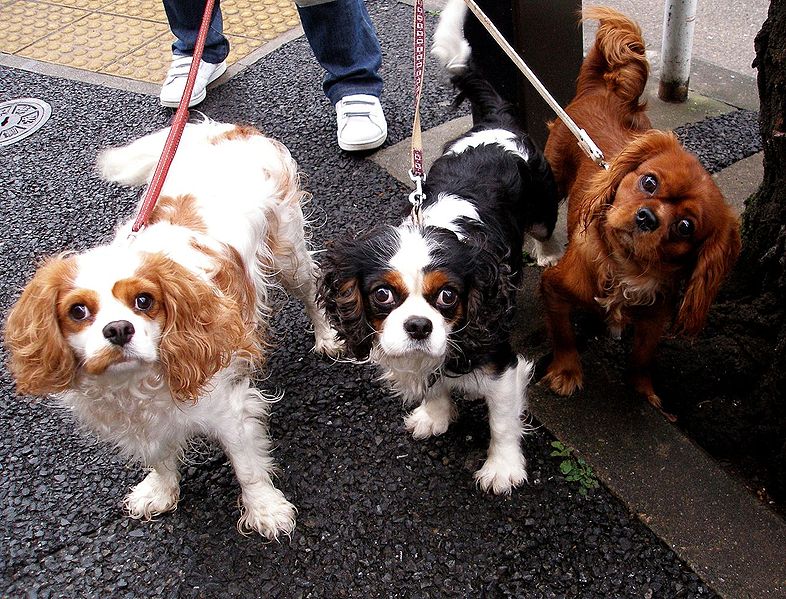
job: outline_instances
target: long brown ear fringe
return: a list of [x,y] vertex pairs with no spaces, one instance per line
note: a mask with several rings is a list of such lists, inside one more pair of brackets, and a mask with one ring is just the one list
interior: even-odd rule
[[626,175],[634,170],[649,157],[670,147],[680,148],[679,141],[673,133],[653,129],[635,138],[616,156],[610,164],[608,170],[599,169],[595,176],[589,181],[585,195],[591,199],[584,204],[581,218],[581,222],[585,230],[612,203],[618,187]]
[[715,231],[702,245],[697,261],[687,285],[674,329],[675,334],[690,336],[698,334],[704,327],[709,309],[725,278],[732,268],[740,253],[741,243],[738,220],[728,207],[724,205],[727,213],[721,226],[716,227]]
[[[336,330],[340,338],[346,342],[346,347],[356,359],[363,360],[369,356],[374,341],[374,330],[366,317],[363,294],[361,288],[358,252],[364,253],[365,247],[353,235],[327,243],[327,250],[320,260],[320,278],[318,286],[317,300],[324,309],[329,322]],[[367,234],[372,237],[377,233],[373,231]]]
[[9,368],[15,380],[17,392],[21,394],[42,395],[64,391],[70,387],[75,374],[76,359],[60,328],[57,313],[58,298],[74,279],[76,268],[75,258],[53,257],[46,261],[36,273],[33,279],[25,288],[20,298],[9,313],[4,332],[5,344],[10,353]]
[[234,356],[238,355],[252,361],[261,353],[253,327],[244,316],[248,315],[248,308],[241,305],[248,294],[244,291],[240,297],[224,294],[177,263],[160,254],[148,256],[143,267],[145,275],[155,279],[162,290],[166,321],[160,344],[160,356],[167,382],[173,397],[179,400],[197,400],[209,380],[220,370],[228,366]]
[[224,246],[223,253],[215,251],[205,246],[193,243],[199,250],[209,255],[219,265],[212,277],[212,281],[223,294],[236,303],[249,332],[253,332],[254,352],[248,356],[252,360],[255,367],[263,366],[266,355],[266,350],[272,347],[268,341],[268,325],[269,307],[258,304],[257,290],[244,265],[242,258],[237,250],[230,246]]
[[323,285],[320,296],[328,318],[331,324],[338,332],[341,338],[345,340],[349,349],[356,359],[366,359],[371,351],[373,340],[373,332],[366,318],[362,294],[360,289],[359,282],[356,278],[352,278]]

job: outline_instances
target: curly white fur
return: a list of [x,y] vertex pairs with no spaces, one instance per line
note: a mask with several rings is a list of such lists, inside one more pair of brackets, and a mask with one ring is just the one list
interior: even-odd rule
[[[338,355],[342,347],[315,301],[316,268],[308,252],[296,163],[284,146],[252,129],[207,121],[187,126],[161,195],[170,202],[145,229],[131,237],[131,221],[120,224],[111,243],[71,257],[56,259],[40,270],[9,315],[12,367],[21,391],[53,394],[86,426],[129,457],[152,469],[124,500],[129,515],[146,520],[176,508],[179,497],[179,463],[190,440],[203,435],[219,442],[229,457],[242,490],[241,516],[237,528],[242,532],[255,531],[271,539],[292,533],[296,509],[272,483],[273,463],[266,423],[270,397],[251,386],[250,379],[254,358],[265,349],[259,333],[269,315],[268,290],[280,284],[302,301],[314,326],[316,351]],[[98,169],[106,179],[127,184],[141,184],[150,179],[168,132],[167,128],[123,147],[106,150],[99,156]],[[207,290],[198,300],[185,300],[188,289],[169,287],[163,277],[157,278],[150,258],[173,265],[191,282],[186,287],[202,286]],[[190,361],[178,359],[191,350],[202,359],[184,373],[198,382],[175,389],[171,370]],[[172,322],[193,312],[192,327],[207,331],[201,336],[184,329],[179,344],[164,349],[176,329]],[[213,324],[213,314],[233,312],[234,336]],[[43,355],[51,363],[52,383],[36,380],[30,373],[42,370]],[[51,319],[49,343],[25,332],[32,327],[41,326]],[[56,351],[74,364],[74,373],[65,382]],[[202,381],[195,373],[207,373]]]
[[471,52],[471,48],[464,36],[463,30],[467,7],[463,0],[449,0],[441,12],[437,28],[434,33],[431,53],[450,74],[462,73],[466,68]]

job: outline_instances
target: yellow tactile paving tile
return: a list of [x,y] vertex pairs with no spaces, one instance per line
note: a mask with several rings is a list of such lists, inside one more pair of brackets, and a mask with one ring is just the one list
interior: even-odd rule
[[227,60],[228,64],[233,64],[244,58],[256,50],[264,45],[266,40],[236,36],[226,32],[225,34],[230,44],[230,52]]
[[88,11],[24,0],[19,1],[0,6],[0,51],[14,55],[24,48],[52,33],[72,23],[89,15]]
[[246,37],[262,39],[270,39],[299,25],[300,21],[294,3],[290,0],[265,0],[261,2],[257,0],[234,0],[222,5],[222,12],[224,19],[224,26],[226,33]]
[[168,30],[167,26],[162,24],[101,13],[92,13],[83,19],[60,29],[47,37],[25,48],[16,54],[29,58],[92,71],[99,71],[105,66],[132,52],[147,42],[160,36]]
[[[0,0],[0,51],[31,59],[147,82],[159,83],[163,80],[171,58],[171,45],[174,39],[169,29],[161,0]],[[230,41],[231,50],[227,62],[233,64],[260,48],[268,41],[298,26],[299,17],[293,0],[223,0],[222,5],[225,33]]]
[[[163,82],[171,60],[171,35],[165,35],[161,38],[156,38],[133,52],[98,70],[100,72],[110,75],[128,78],[157,84]],[[232,65],[265,44],[263,40],[244,38],[227,34],[230,44],[230,54],[226,61]]]
[[46,0],[41,3],[77,8],[90,11],[94,11],[99,10],[113,2],[113,0]]
[[163,82],[165,76],[171,60],[171,34],[168,32],[155,38],[133,51],[102,67],[100,72],[111,75],[159,84]]
[[100,10],[103,12],[135,18],[154,21],[167,24],[167,19],[163,4],[160,0],[109,0],[111,1]]

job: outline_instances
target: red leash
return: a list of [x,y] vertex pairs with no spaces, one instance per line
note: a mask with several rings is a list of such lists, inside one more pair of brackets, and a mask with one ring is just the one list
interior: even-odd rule
[[205,9],[194,49],[193,57],[184,92],[172,121],[171,128],[155,171],[148,187],[141,207],[132,228],[132,232],[135,233],[148,224],[149,218],[155,206],[180,141],[184,129],[189,117],[189,111],[188,106],[191,98],[205,43],[215,0],[206,0]]

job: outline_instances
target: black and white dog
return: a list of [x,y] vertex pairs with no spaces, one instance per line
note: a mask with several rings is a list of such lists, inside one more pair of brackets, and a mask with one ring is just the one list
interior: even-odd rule
[[334,241],[323,256],[320,298],[330,320],[356,359],[372,361],[382,369],[382,377],[408,403],[421,403],[406,419],[406,426],[416,439],[444,433],[456,413],[451,394],[454,389],[487,400],[491,435],[486,463],[474,475],[482,489],[505,494],[526,479],[526,463],[520,447],[523,426],[521,418],[527,406],[526,389],[532,373],[532,363],[513,351],[510,340],[516,294],[523,274],[522,242],[526,232],[541,242],[548,242],[557,219],[558,193],[548,163],[517,123],[512,109],[470,65],[451,78],[463,98],[469,99],[480,118],[470,132],[447,144],[443,155],[432,166],[425,182],[421,222],[410,217],[397,227],[379,227],[358,237]]

